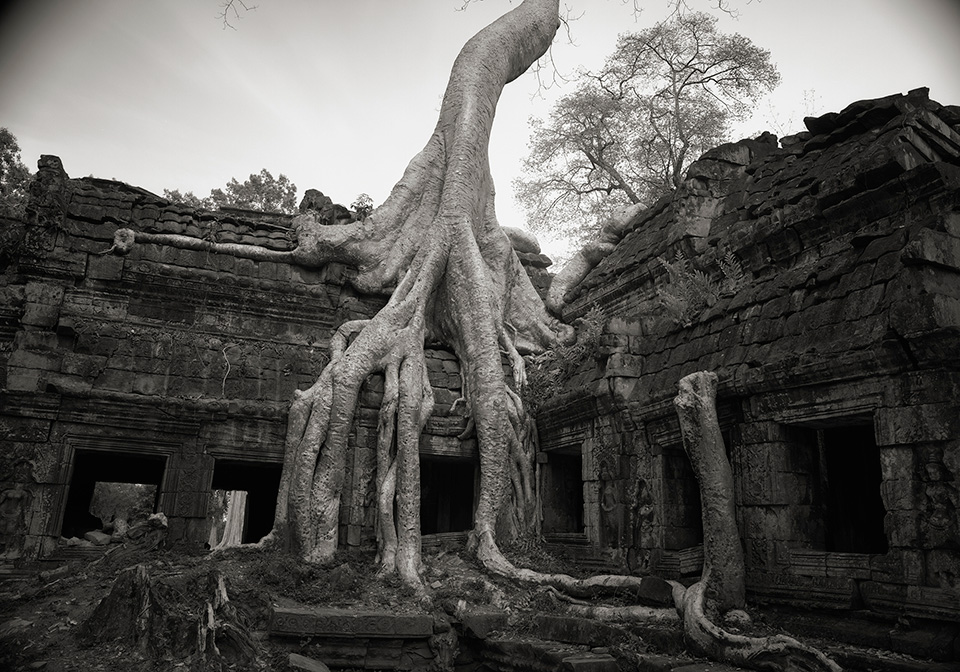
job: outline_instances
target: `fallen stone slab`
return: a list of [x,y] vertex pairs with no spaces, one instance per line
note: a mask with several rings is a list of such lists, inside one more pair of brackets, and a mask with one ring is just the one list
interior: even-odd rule
[[301,670],[305,672],[330,672],[330,668],[326,664],[311,658],[295,653],[290,653],[288,660],[288,664],[292,670]]
[[465,634],[481,639],[486,639],[491,632],[500,631],[504,630],[508,628],[508,616],[504,611],[490,610],[477,610],[473,611],[467,611],[460,615],[460,620]]
[[700,662],[684,664],[673,668],[672,672],[743,672],[744,668],[716,662]]
[[639,654],[637,657],[637,666],[638,672],[672,672],[675,668],[690,661],[681,663],[677,657],[654,654]]
[[110,544],[112,539],[111,535],[95,530],[84,533],[83,539],[99,546],[105,546]]
[[494,669],[520,669],[530,672],[555,672],[562,669],[564,659],[574,656],[581,652],[578,647],[549,641],[528,639],[486,639],[480,655],[481,659],[487,664],[493,663]]
[[571,672],[619,672],[619,667],[614,657],[608,654],[601,654],[589,652],[577,654],[563,658],[561,664],[561,670]]
[[548,615],[540,615],[535,618],[534,623],[538,635],[545,639],[573,644],[593,646],[618,645],[624,638],[623,630],[614,626],[591,619],[575,617]]
[[433,635],[433,617],[422,614],[396,614],[388,612],[360,611],[330,608],[312,607],[274,607],[271,614],[269,632],[271,636],[321,636],[345,638],[428,638]]

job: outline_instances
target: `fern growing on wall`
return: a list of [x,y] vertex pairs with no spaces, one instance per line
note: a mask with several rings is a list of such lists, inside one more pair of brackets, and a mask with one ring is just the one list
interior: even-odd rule
[[588,358],[597,354],[605,322],[601,309],[595,305],[576,323],[577,339],[573,344],[558,344],[555,348],[527,358],[527,384],[523,391],[523,401],[527,409],[533,412],[547,400],[561,393],[565,384]]
[[696,320],[706,309],[715,305],[721,297],[734,295],[748,284],[748,277],[739,259],[729,250],[719,259],[719,278],[715,278],[701,269],[696,268],[681,250],[677,250],[671,263],[660,257],[656,258],[666,271],[669,279],[668,284],[658,289],[658,294],[667,310],[682,324],[687,325]]

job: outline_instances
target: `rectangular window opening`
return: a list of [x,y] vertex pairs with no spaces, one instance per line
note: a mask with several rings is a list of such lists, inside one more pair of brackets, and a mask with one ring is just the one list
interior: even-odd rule
[[64,511],[61,535],[66,538],[83,538],[88,532],[123,533],[130,525],[156,512],[167,459],[163,456],[119,452],[79,449],[74,452],[72,473]]
[[819,454],[820,483],[822,488],[825,531],[825,550],[829,552],[880,554],[887,552],[888,544],[883,526],[885,511],[880,492],[882,477],[879,453],[871,424],[816,429]]
[[663,451],[664,480],[663,484],[664,500],[664,550],[680,550],[693,547],[703,542],[703,530],[700,489],[688,457],[682,447],[678,446]]
[[211,487],[213,491],[210,508],[211,532],[208,542],[212,547],[258,542],[272,530],[279,489],[282,465],[278,463],[216,459]]
[[427,457],[421,456],[420,464],[421,472],[421,534],[437,534],[468,531],[473,527],[475,481],[476,466],[472,460]]
[[561,453],[549,450],[546,463],[542,465],[542,529],[545,534],[584,533],[584,506],[582,468],[582,457],[580,453]]

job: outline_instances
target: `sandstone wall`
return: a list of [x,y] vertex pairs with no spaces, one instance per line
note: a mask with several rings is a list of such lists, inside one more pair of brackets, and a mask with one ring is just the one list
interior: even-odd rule
[[[346,320],[373,316],[384,300],[359,296],[346,283],[351,270],[334,263],[318,271],[153,245],[139,245],[125,258],[106,253],[118,226],[284,249],[292,245],[285,216],[237,211],[197,212],[129,185],[100,179],[68,179],[57,157],[42,157],[26,224],[20,221],[18,246],[3,251],[0,282],[0,380],[0,482],[8,495],[4,553],[33,557],[54,548],[61,534],[77,455],[103,459],[102,468],[146,468],[160,457],[159,509],[169,517],[171,541],[207,542],[211,486],[218,463],[274,467],[274,478],[282,458],[287,407],[295,389],[311,386],[327,361],[328,341],[335,327]],[[352,545],[371,540],[370,486],[381,381],[371,378],[363,392],[353,442],[357,447],[342,501],[342,538]],[[429,352],[431,381],[436,385],[437,411],[423,440],[423,453],[475,460],[475,445],[455,439],[465,426],[465,419],[448,411],[460,388],[458,365],[450,352]]]
[[[922,91],[854,104],[841,113],[808,120],[809,132],[775,143],[770,136],[713,149],[692,167],[680,192],[637,217],[617,248],[569,296],[568,320],[599,304],[609,320],[598,362],[587,363],[540,417],[541,443],[548,455],[577,431],[586,464],[612,436],[619,468],[597,478],[593,489],[612,489],[614,506],[587,511],[589,537],[640,572],[649,569],[680,575],[698,572],[698,546],[676,547],[689,536],[688,499],[670,494],[687,486],[675,454],[681,442],[671,401],[681,376],[706,368],[720,374],[720,416],[737,483],[738,516],[748,564],[748,587],[753,598],[843,608],[861,604],[879,613],[960,620],[960,522],[960,109],[940,106]],[[882,502],[880,538],[868,553],[830,551],[830,495],[867,479],[874,469],[879,480],[865,491]],[[719,280],[718,261],[731,251],[745,270],[745,281],[690,317],[678,320],[665,266],[656,259],[674,260],[677,251]],[[846,435],[864,444],[863,471],[826,484],[824,460],[842,459]],[[644,484],[644,500],[637,499],[638,483]]]

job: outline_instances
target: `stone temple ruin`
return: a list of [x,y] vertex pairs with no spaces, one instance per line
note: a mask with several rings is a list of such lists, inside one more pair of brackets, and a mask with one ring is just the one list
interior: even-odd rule
[[[614,248],[566,297],[565,321],[600,313],[604,326],[597,349],[538,411],[537,473],[543,538],[553,547],[599,568],[680,578],[700,573],[703,537],[698,488],[683,449],[672,401],[681,376],[702,369],[719,373],[718,413],[733,471],[750,602],[822,609],[824,630],[857,618],[890,623],[889,633],[867,645],[960,661],[960,110],[937,104],[918,89],[807,120],[808,131],[779,141],[770,135],[718,147],[693,164],[679,192],[634,217]],[[96,483],[123,482],[153,486],[154,509],[168,518],[168,544],[210,544],[215,491],[247,492],[242,541],[256,541],[271,529],[280,476],[287,408],[295,390],[312,384],[326,362],[330,334],[344,320],[372,317],[384,301],[355,293],[346,282],[353,269],[333,263],[320,270],[145,244],[124,257],[105,254],[118,227],[284,249],[293,247],[286,216],[233,210],[198,212],[117,181],[69,178],[57,157],[43,156],[25,222],[3,221],[15,242],[0,257],[0,466],[3,557],[9,562],[52,556],[69,539],[103,526],[88,509]],[[467,421],[452,406],[461,385],[456,358],[444,350],[427,352],[437,405],[422,438],[422,529],[426,545],[467,536],[477,489],[477,450],[473,439],[459,440]],[[341,545],[374,545],[373,467],[382,380],[371,376],[361,395],[340,518]],[[548,259],[526,247],[517,253],[539,288],[549,285]],[[895,629],[897,619],[910,619],[911,629]]]

